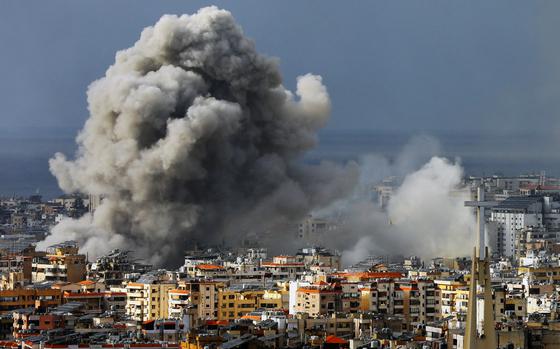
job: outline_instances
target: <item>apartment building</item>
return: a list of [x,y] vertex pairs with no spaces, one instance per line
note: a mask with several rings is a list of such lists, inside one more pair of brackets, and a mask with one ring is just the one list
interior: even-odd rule
[[524,229],[531,226],[539,226],[543,225],[543,198],[539,197],[510,197],[491,209],[491,214],[490,221],[497,223],[497,236],[495,237],[496,243],[493,248],[500,256],[513,257],[515,254],[515,241],[517,231]]
[[493,307],[496,321],[501,322],[506,322],[512,320],[523,320],[527,315],[527,303],[523,293],[520,291],[510,292],[505,288],[501,286],[492,288],[493,302]]
[[208,280],[191,280],[187,281],[180,281],[178,285],[177,289],[186,291],[190,294],[189,298],[192,305],[196,310],[197,318],[203,320],[215,320],[218,316],[218,294],[219,290],[225,287],[224,283]]
[[299,314],[295,317],[298,331],[300,333],[308,333],[312,335],[315,333],[320,334],[342,336],[349,336],[354,334],[355,322],[354,316],[347,314],[338,313],[317,317],[312,317],[308,314]]
[[218,320],[234,320],[258,309],[275,310],[283,309],[282,293],[276,291],[268,290],[256,287],[243,287],[241,288],[233,288],[223,289],[218,292]]
[[525,276],[538,283],[549,283],[557,285],[560,285],[560,266],[550,264],[552,265],[545,265],[521,267],[518,268],[518,276],[522,277]]
[[464,311],[466,315],[467,299],[464,298],[468,296],[468,285],[461,275],[456,277],[451,277],[442,279],[438,279],[434,281],[436,289],[437,303],[438,301],[437,308],[439,316],[442,318],[453,315],[454,316]]
[[339,287],[338,289],[328,284],[322,283],[318,285],[307,286],[298,288],[296,295],[296,305],[295,309],[296,313],[305,313],[311,316],[316,316],[335,313],[341,311],[341,303],[340,298],[342,291]]
[[63,299],[65,303],[74,302],[84,303],[83,312],[89,314],[100,314],[106,311],[111,311],[113,314],[122,315],[126,314],[127,294],[128,293],[122,292],[102,291],[104,292],[82,292],[76,293],[68,292],[64,292]]
[[71,282],[71,283],[85,280],[86,276],[86,256],[78,252],[79,248],[76,242],[68,241],[63,243],[50,246],[46,250],[46,255],[34,257],[32,262],[31,273],[32,282],[51,281]]
[[297,257],[293,256],[274,256],[272,262],[262,262],[261,267],[266,271],[271,274],[274,279],[293,280],[302,277],[306,270],[306,267],[304,263],[300,261]]
[[341,293],[341,308],[343,312],[350,313],[357,313],[360,309],[360,292],[358,283],[340,283]]
[[29,289],[24,289],[6,290],[0,291],[0,314],[10,312],[11,310],[23,308],[45,308],[57,306],[62,303],[62,291],[55,289],[36,289],[33,288]]
[[126,305],[126,314],[136,321],[146,321],[164,318],[168,318],[169,302],[168,304],[169,291],[175,288],[175,284],[155,281],[137,282],[129,282],[126,286],[126,292],[127,296]]
[[176,289],[170,289],[168,296],[168,317],[174,319],[180,319],[186,314],[188,310],[194,307],[191,296],[190,292],[186,290]]
[[410,329],[418,325],[434,321],[438,318],[437,296],[436,287],[433,281],[429,280],[403,280],[383,279],[360,288],[360,304],[359,308],[363,311],[370,311],[376,313],[399,317],[403,319],[403,323]]

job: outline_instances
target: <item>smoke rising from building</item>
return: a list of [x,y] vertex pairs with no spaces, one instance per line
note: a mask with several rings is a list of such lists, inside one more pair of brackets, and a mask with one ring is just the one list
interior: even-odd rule
[[[371,255],[413,254],[426,258],[441,256],[453,256],[468,255],[474,243],[475,219],[473,212],[464,207],[464,201],[470,200],[470,191],[463,183],[463,170],[459,162],[452,162],[439,156],[440,146],[436,139],[427,136],[422,136],[411,139],[394,159],[372,154],[361,159],[360,164],[361,173],[359,183],[353,195],[317,212],[318,215],[333,215],[337,210],[341,225],[328,233],[324,240],[327,246],[343,251],[343,265],[349,265],[360,261]],[[386,210],[382,210],[371,198],[372,185],[390,176],[397,176],[397,183]]]
[[351,264],[362,260],[370,255],[413,254],[426,258],[441,256],[465,256],[469,254],[474,243],[475,220],[472,211],[464,208],[464,201],[469,200],[469,189],[462,187],[462,169],[458,163],[453,163],[443,158],[434,157],[420,169],[406,176],[403,182],[393,195],[385,212],[381,212],[378,206],[369,201],[358,201],[351,204],[344,229],[350,232],[346,237],[355,236],[354,245],[349,246],[343,253],[345,264]]
[[90,116],[77,138],[79,148],[73,161],[58,153],[50,161],[50,168],[64,191],[103,196],[103,201],[94,213],[77,220],[67,219],[55,227],[39,248],[62,240],[75,239],[94,257],[113,248],[131,249],[154,263],[177,262],[185,248],[196,241],[219,242],[229,238],[241,239],[238,234],[246,229],[260,229],[283,220],[293,220],[350,192],[359,176],[354,164],[342,167],[327,163],[312,166],[301,164],[301,155],[316,144],[316,133],[327,121],[330,111],[330,98],[320,76],[308,74],[298,77],[295,95],[282,86],[277,61],[257,53],[253,43],[245,37],[229,12],[210,6],[191,16],[164,16],[153,26],[145,29],[133,47],[117,53],[115,62],[107,71],[105,76],[91,84],[88,94]]

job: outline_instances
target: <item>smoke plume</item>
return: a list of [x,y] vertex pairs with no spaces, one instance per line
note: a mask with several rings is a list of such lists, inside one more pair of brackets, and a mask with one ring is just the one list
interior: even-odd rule
[[[342,250],[344,264],[349,265],[360,261],[371,255],[412,254],[426,258],[467,255],[474,244],[475,220],[472,211],[463,206],[465,201],[470,199],[470,189],[463,184],[463,170],[459,162],[452,162],[439,156],[440,146],[436,139],[426,136],[412,138],[393,160],[374,154],[363,157],[360,162],[360,180],[355,192],[349,197],[315,213],[320,216],[341,216],[339,228],[328,232],[324,240],[327,246]],[[395,188],[385,211],[372,199],[371,194],[373,185],[390,176],[395,176]]]
[[359,174],[355,165],[341,167],[326,163],[314,166],[302,165],[301,156],[317,142],[316,131],[325,124],[330,112],[330,98],[320,76],[308,74],[298,78],[295,95],[282,86],[277,61],[257,53],[253,43],[245,37],[229,12],[209,6],[192,15],[164,16],[153,26],[145,29],[133,47],[117,53],[115,62],[101,79],[92,83],[88,91],[89,118],[77,138],[79,148],[73,161],[58,153],[50,162],[50,168],[64,192],[77,192],[104,197],[94,214],[75,220],[65,220],[53,229],[50,236],[38,246],[43,247],[62,240],[75,239],[94,257],[113,248],[131,249],[156,264],[177,262],[184,250],[196,241],[221,242],[228,239],[240,240],[242,230],[260,228],[282,219],[293,220],[351,191]]
[[344,261],[348,264],[356,263],[370,255],[406,254],[417,255],[424,258],[459,256],[468,255],[474,243],[474,233],[475,223],[472,211],[464,207],[464,201],[469,199],[469,190],[462,185],[462,169],[458,163],[452,163],[444,158],[434,157],[419,170],[408,175],[392,196],[386,212],[381,212],[378,206],[370,201],[359,201],[351,204],[344,229],[348,232],[347,237],[354,236],[355,244],[343,252]]

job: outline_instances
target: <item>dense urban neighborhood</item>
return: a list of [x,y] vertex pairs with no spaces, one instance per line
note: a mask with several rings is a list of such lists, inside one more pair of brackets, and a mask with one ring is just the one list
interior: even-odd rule
[[[136,258],[134,251],[116,250],[93,259],[74,241],[64,241],[39,251],[35,245],[49,234],[49,229],[65,217],[79,217],[95,209],[102,199],[73,195],[46,201],[36,195],[29,197],[9,197],[0,200],[0,347],[5,348],[265,348],[302,347],[315,348],[463,348],[471,278],[471,256],[450,256],[442,249],[441,256],[427,260],[415,256],[371,255],[354,265],[344,265],[341,253],[315,245],[330,228],[343,223],[332,217],[308,217],[286,232],[286,238],[297,240],[302,248],[283,255],[271,255],[263,246],[203,246],[199,244],[184,252],[184,263],[176,269],[161,269]],[[484,218],[490,251],[491,299],[499,348],[558,348],[560,338],[560,181],[540,174],[514,177],[471,177],[465,179],[465,187],[476,200],[476,189],[482,186],[488,205]],[[389,178],[370,188],[380,207],[386,207],[398,179]]]

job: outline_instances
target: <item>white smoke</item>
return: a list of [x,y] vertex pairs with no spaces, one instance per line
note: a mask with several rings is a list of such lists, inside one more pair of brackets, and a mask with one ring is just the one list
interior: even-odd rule
[[419,170],[407,176],[389,202],[388,213],[392,224],[396,226],[400,233],[414,243],[412,253],[422,256],[459,256],[468,254],[472,247],[472,241],[475,223],[472,211],[464,206],[464,202],[470,199],[469,189],[464,186],[462,181],[463,171],[459,163],[452,163],[445,158],[434,157]]
[[354,236],[355,244],[344,250],[343,257],[346,264],[352,264],[364,259],[370,255],[403,254],[412,254],[427,258],[439,256],[461,256],[469,253],[474,243],[474,235],[475,223],[472,211],[464,207],[464,201],[469,200],[470,194],[469,189],[464,186],[462,181],[463,173],[461,166],[442,157],[434,157],[420,169],[406,176],[401,184],[391,197],[386,212],[382,212],[376,204],[363,200],[352,203],[348,209],[348,215],[345,228],[348,232],[347,236]]
[[249,229],[266,229],[267,225],[284,220],[293,220],[350,192],[358,176],[356,166],[339,167],[326,163],[315,166],[301,165],[300,156],[316,144],[316,133],[327,121],[330,111],[330,98],[320,76],[307,74],[298,78],[295,95],[283,87],[276,60],[257,54],[253,43],[245,37],[229,12],[210,6],[191,16],[164,16],[153,26],[145,29],[133,47],[117,53],[115,62],[101,79],[91,84],[88,93],[90,116],[77,139],[79,148],[73,161],[58,153],[50,162],[50,168],[64,191],[103,196],[103,201],[93,215],[76,220],[67,220],[55,227],[39,248],[64,240],[74,239],[94,257],[113,248],[132,249],[155,264],[178,261],[186,247],[196,241],[212,242],[241,239],[240,232]]
[[[331,215],[338,210],[343,218],[341,226],[328,234],[324,241],[327,246],[343,250],[343,261],[345,265],[353,264],[366,258],[371,255],[412,254],[427,258],[439,256],[459,256],[468,254],[474,243],[475,218],[472,211],[464,206],[464,202],[470,198],[470,189],[463,184],[463,171],[459,162],[453,162],[435,155],[441,151],[436,140],[430,137],[423,136],[412,139],[394,160],[375,155],[365,156],[361,163],[360,185],[351,198],[339,201],[327,210],[318,211],[319,215]],[[370,197],[373,184],[389,176],[402,177],[402,183],[396,178],[397,184],[385,211]]]

